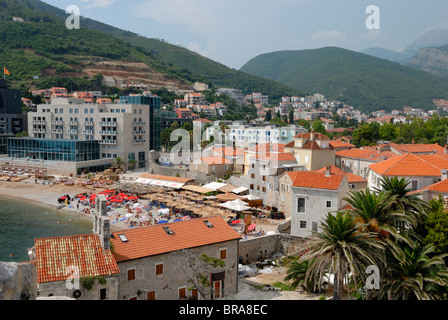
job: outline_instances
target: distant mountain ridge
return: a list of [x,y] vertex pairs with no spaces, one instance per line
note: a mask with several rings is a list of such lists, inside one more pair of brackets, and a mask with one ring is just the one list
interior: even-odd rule
[[393,62],[350,50],[334,47],[327,47],[319,49],[290,51],[279,51],[260,55],[247,62],[241,69],[242,71],[271,79],[302,90],[322,93],[329,98],[344,102],[366,112],[382,109],[389,110],[400,109],[405,105],[424,109],[435,108],[432,99],[437,98],[446,98],[448,94],[448,80]]

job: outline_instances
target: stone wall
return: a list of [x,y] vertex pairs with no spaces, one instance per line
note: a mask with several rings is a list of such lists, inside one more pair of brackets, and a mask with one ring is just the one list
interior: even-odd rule
[[0,300],[34,300],[37,295],[37,276],[35,266],[31,263],[0,262]]
[[270,235],[258,237],[240,241],[239,250],[239,263],[244,264],[248,264],[268,258],[271,258],[278,254],[291,255],[295,255],[299,253],[303,244],[308,239],[304,238],[296,237],[286,234],[276,234],[274,235]]

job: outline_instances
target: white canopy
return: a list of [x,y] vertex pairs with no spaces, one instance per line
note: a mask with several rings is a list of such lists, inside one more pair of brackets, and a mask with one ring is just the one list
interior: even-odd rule
[[223,183],[213,182],[210,183],[203,186],[201,187],[205,188],[215,190],[215,191],[227,185],[228,184]]
[[251,209],[252,208],[247,205],[249,204],[239,199],[237,199],[235,200],[226,202],[222,204],[219,205],[221,206],[232,210],[239,211],[243,211]]

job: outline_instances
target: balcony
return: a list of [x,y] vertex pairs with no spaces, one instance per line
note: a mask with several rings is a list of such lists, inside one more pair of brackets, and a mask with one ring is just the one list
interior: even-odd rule
[[42,124],[40,125],[45,124],[46,124],[46,121],[44,120],[34,120],[33,119],[32,124]]
[[94,125],[94,122],[92,121],[85,121],[84,124],[87,125]]
[[63,125],[63,121],[58,121],[60,120],[56,121],[52,121],[52,124],[55,125]]
[[93,130],[83,130],[82,133],[85,134],[93,134]]
[[99,131],[99,134],[104,135],[115,135],[118,133],[115,131]]
[[72,125],[79,125],[79,122],[77,121],[70,121],[69,124]]
[[144,134],[147,132],[143,130],[139,131],[134,131],[133,134],[135,135]]
[[147,141],[145,139],[141,139],[139,140],[135,140],[134,139],[133,144],[135,144],[145,143]]
[[117,126],[117,123],[115,122],[99,122],[99,125],[104,126]]
[[32,131],[34,133],[45,133],[46,131],[46,129],[37,129],[33,128]]
[[145,122],[134,122],[133,125],[136,126],[143,126],[147,123]]
[[99,144],[114,145],[118,144],[117,143],[117,141],[115,140],[99,140]]
[[78,132],[78,130],[74,129],[71,129],[67,130],[67,133],[72,134],[77,134]]
[[64,132],[63,131],[62,129],[52,129],[52,133],[60,134]]

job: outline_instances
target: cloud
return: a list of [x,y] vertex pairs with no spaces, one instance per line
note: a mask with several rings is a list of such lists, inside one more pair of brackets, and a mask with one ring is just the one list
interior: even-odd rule
[[215,41],[210,41],[206,43],[206,49],[202,49],[202,48],[200,44],[196,42],[189,42],[187,46],[187,49],[191,51],[195,52],[203,56],[208,57],[214,56],[218,50],[218,43]]
[[87,7],[94,7],[105,8],[109,6],[115,2],[117,0],[82,0],[80,1],[88,4]]

